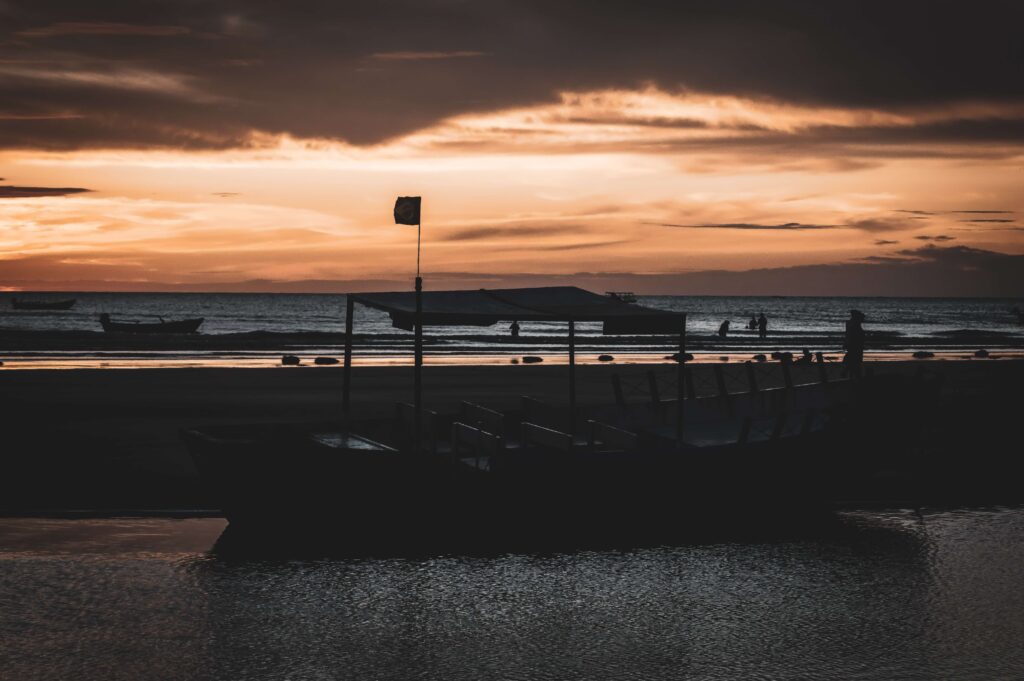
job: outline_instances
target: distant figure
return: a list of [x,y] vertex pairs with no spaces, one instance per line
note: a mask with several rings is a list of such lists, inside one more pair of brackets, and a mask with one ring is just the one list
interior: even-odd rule
[[718,332],[719,338],[726,338],[729,330],[730,324],[730,320],[724,320],[719,328]]
[[762,312],[757,320],[757,325],[759,336],[759,338],[765,339],[767,335],[767,328],[768,322],[767,318],[763,312]]
[[758,321],[755,315],[751,315],[750,321],[749,321],[747,326],[748,330],[756,330],[758,327]]
[[813,361],[813,356],[811,352],[806,348],[802,349],[802,354],[800,358],[796,359],[795,364],[811,364]]
[[865,317],[863,313],[857,310],[850,310],[850,318],[846,323],[844,346],[847,350],[843,360],[847,374],[852,377],[860,377],[862,372],[863,356],[865,341],[865,333],[862,326]]
[[517,320],[513,320],[512,324],[510,326],[510,333],[512,338],[518,338],[520,333],[520,327]]

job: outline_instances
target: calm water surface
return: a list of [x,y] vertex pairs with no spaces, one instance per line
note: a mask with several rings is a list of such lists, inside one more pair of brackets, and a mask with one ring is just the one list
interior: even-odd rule
[[1024,675],[1024,509],[1003,510],[845,515],[834,528],[785,539],[706,542],[676,547],[531,555],[386,559],[261,559],[225,550],[221,520],[0,520],[0,678],[25,681],[37,679],[635,679],[701,678],[1018,679]]

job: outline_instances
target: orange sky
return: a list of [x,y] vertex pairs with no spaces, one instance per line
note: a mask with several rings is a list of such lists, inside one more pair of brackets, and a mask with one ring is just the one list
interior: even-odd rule
[[[371,143],[352,144],[336,137],[250,129],[244,143],[193,147],[144,143],[78,144],[52,150],[34,144],[0,151],[0,243],[0,286],[12,289],[220,288],[255,279],[275,282],[405,280],[415,265],[415,229],[393,225],[390,211],[396,195],[424,195],[424,272],[439,282],[518,274],[570,275],[578,272],[652,275],[913,259],[921,249],[961,248],[1024,256],[1024,141],[1005,134],[959,134],[964,123],[995,129],[1024,119],[1024,104],[1004,97],[950,96],[945,102],[856,105],[787,101],[783,98],[724,94],[638,83],[630,87],[564,89],[535,102],[446,115]],[[193,80],[139,69],[105,74],[45,71],[0,61],[0,86],[5,79],[160,94],[199,103],[217,101]],[[485,51],[380,53],[371,58],[377,64],[474,62],[488,58]],[[28,42],[86,32],[81,25],[52,24],[18,34]],[[9,187],[75,187],[90,191],[28,198]],[[130,26],[88,25],[92,33],[131,32]],[[144,35],[173,37],[178,34],[165,28]],[[16,115],[0,108],[0,127]]]

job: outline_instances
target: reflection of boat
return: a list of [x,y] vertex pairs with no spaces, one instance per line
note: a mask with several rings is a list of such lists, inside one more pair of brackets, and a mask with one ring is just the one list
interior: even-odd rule
[[161,334],[182,334],[195,333],[203,322],[204,318],[189,319],[176,321],[144,322],[112,322],[108,313],[100,314],[100,322],[105,332],[112,333],[138,333]]
[[35,300],[31,301],[12,298],[11,302],[13,309],[26,310],[67,310],[72,308],[77,303],[76,299],[49,301]]

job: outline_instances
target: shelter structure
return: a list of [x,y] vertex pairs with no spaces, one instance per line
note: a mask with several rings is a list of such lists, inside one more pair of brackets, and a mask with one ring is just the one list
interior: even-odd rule
[[[343,380],[343,412],[347,418],[350,408],[354,304],[358,304],[388,313],[395,328],[413,331],[420,337],[423,327],[467,326],[485,327],[512,320],[562,322],[568,323],[569,383],[569,404],[571,413],[576,414],[575,350],[575,326],[577,322],[600,322],[605,335],[678,335],[679,366],[677,403],[679,436],[682,436],[684,375],[682,359],[686,351],[686,314],[663,311],[626,302],[616,297],[600,295],[577,287],[550,287],[422,292],[418,310],[416,292],[385,292],[347,294]],[[414,403],[417,413],[417,425],[422,408],[421,370],[423,357],[422,344],[418,342],[414,345],[415,361]]]

